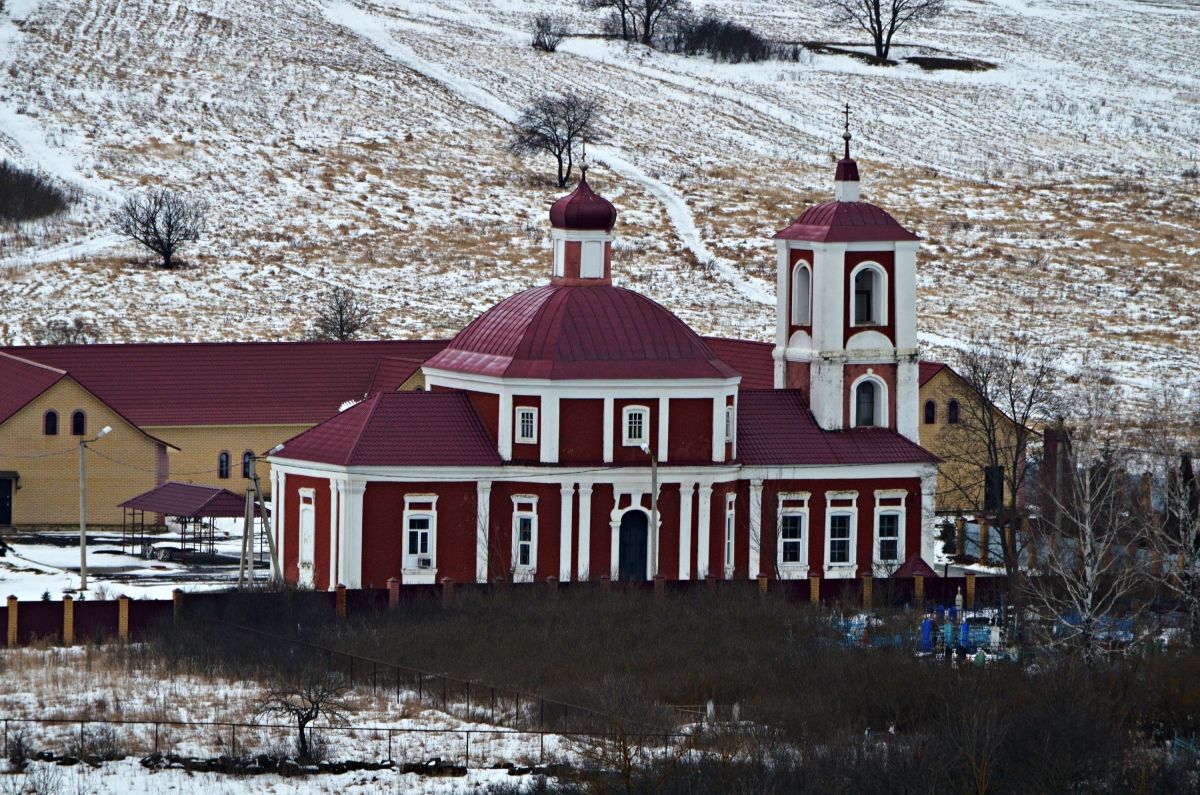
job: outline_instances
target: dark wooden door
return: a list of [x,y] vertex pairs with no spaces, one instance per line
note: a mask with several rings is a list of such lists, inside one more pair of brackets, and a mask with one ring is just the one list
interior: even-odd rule
[[13,479],[0,479],[0,526],[11,525],[12,521],[12,511]]
[[618,578],[622,581],[643,581],[647,580],[648,528],[648,519],[646,514],[639,510],[631,510],[623,515],[619,532],[619,563]]

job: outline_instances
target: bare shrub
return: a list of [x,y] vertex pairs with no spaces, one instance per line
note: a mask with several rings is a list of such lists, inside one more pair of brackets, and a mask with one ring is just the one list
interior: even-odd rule
[[0,161],[0,221],[28,221],[65,212],[73,197],[42,173],[21,168],[6,161]]
[[78,316],[67,320],[51,320],[35,326],[30,333],[31,340],[34,345],[69,345],[94,343],[99,341],[100,335],[98,327],[92,322]]
[[141,195],[129,196],[113,214],[113,222],[118,232],[155,253],[161,258],[161,268],[170,269],[176,266],[175,255],[184,244],[198,240],[203,232],[207,208],[203,200],[186,198],[168,189],[154,188]]
[[348,724],[347,715],[351,708],[341,699],[349,689],[339,674],[314,674],[298,679],[277,678],[268,688],[254,709],[257,720],[272,715],[284,716],[295,722],[297,730],[296,746],[298,758],[303,761],[321,761],[314,757],[314,753],[325,754],[327,747],[324,742],[315,735],[309,727],[313,722],[322,719],[331,724]]
[[567,33],[566,21],[561,16],[548,13],[538,13],[532,20],[532,34],[531,47],[546,52],[555,52]]

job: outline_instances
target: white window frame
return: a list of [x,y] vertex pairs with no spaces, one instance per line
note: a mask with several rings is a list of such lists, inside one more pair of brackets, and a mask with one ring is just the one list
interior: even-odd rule
[[[826,497],[824,555],[824,566],[827,576],[834,577],[853,578],[856,570],[856,543],[858,520],[857,491],[848,491],[844,492],[827,492]],[[848,561],[843,563],[831,563],[832,534],[832,519],[835,514],[849,516],[849,532]],[[847,502],[851,505],[834,505],[835,502]]]
[[565,257],[566,243],[565,239],[559,238],[554,241],[554,255],[553,276],[560,277],[565,276]]
[[736,556],[736,494],[727,494],[723,538],[723,565],[725,578],[730,579],[733,575]]
[[[623,446],[630,446],[639,447],[650,442],[650,410],[648,406],[642,405],[630,405],[622,408],[622,440]],[[638,438],[630,437],[630,417],[636,413],[642,414],[642,436]]]
[[[888,428],[890,420],[888,411],[889,403],[889,397],[886,382],[871,370],[852,381],[849,396],[850,427],[873,427]],[[857,407],[857,389],[865,381],[872,381],[876,388],[876,397],[874,409],[874,426],[864,426],[859,423]]]
[[580,277],[587,279],[599,279],[604,277],[604,255],[605,251],[604,241],[588,240],[581,243],[580,269]]
[[725,409],[725,442],[730,444],[734,443],[736,431],[736,415],[735,406],[731,405],[727,405]]
[[[436,583],[437,563],[437,506],[438,494],[404,494],[405,507],[402,515],[403,573],[405,582],[431,584]],[[410,521],[419,518],[429,518],[429,526],[426,530],[428,537],[428,553],[409,553]],[[429,566],[421,566],[421,560],[428,558]]]
[[[905,560],[906,503],[908,492],[902,489],[893,490],[875,490],[874,526],[874,539],[873,562],[878,566],[894,566],[898,568]],[[896,559],[891,561],[884,561],[881,556],[881,517],[885,514],[894,514],[898,516],[896,541],[897,545]]]
[[[530,582],[534,580],[537,568],[538,546],[538,520],[537,505],[538,499],[537,495],[520,494],[512,496],[513,507],[512,520],[512,560],[513,580],[519,582]],[[531,519],[531,529],[529,562],[523,565],[519,560],[519,527],[521,519]]]
[[[794,267],[792,273],[792,305],[790,309],[791,325],[800,326],[811,326],[812,314],[811,307],[812,285],[812,271],[806,261],[800,259]],[[800,276],[802,271],[807,275],[807,288],[802,292],[799,288]]]
[[315,587],[316,532],[316,501],[314,488],[299,488],[298,493],[299,504],[298,513],[298,552],[297,556],[298,570],[298,584],[302,587]]
[[[776,531],[777,571],[782,579],[802,578],[808,575],[808,535],[811,531],[809,506],[810,492],[781,493],[777,495]],[[796,561],[784,561],[784,550],[783,527],[785,516],[801,516],[800,560]]]
[[[536,444],[538,440],[538,418],[539,412],[537,407],[521,405],[516,407],[514,414],[514,442],[521,444]],[[530,434],[524,434],[523,417],[530,417],[530,426],[532,430]]]
[[[888,326],[888,279],[886,270],[877,262],[862,262],[851,271],[849,283],[849,300],[848,315],[851,319],[851,326],[867,328]],[[858,275],[865,270],[871,270],[874,275],[872,294],[872,316],[877,319],[870,322],[864,322],[857,317],[856,307],[857,303],[855,283]]]

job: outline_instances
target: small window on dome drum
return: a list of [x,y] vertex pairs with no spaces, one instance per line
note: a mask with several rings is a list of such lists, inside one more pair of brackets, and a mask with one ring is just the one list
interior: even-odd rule
[[604,274],[604,243],[599,241],[586,241],[582,244],[581,265],[580,274],[582,278],[591,278],[595,279],[602,278]]

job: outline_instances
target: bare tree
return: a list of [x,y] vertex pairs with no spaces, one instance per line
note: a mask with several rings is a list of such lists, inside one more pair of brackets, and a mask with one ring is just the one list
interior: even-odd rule
[[916,24],[938,17],[946,8],[946,0],[817,0],[819,5],[827,10],[835,24],[844,24],[860,28],[871,36],[877,59],[888,59],[893,37],[898,30],[911,24]]
[[959,405],[959,422],[945,425],[952,452],[941,470],[955,489],[965,495],[983,497],[977,507],[985,522],[1001,531],[1002,563],[1011,588],[1016,585],[1022,544],[1021,531],[1025,511],[1022,501],[1029,472],[1028,458],[1040,434],[1034,429],[1053,418],[1058,400],[1054,384],[1053,349],[1047,344],[1020,333],[1006,344],[995,345],[976,339],[960,354],[956,370],[969,389]]
[[675,14],[688,9],[688,3],[684,0],[628,0],[629,12],[639,39],[641,43],[648,46],[652,45],[660,24]]
[[585,10],[600,10],[611,9],[614,15],[619,16],[622,38],[626,40],[630,39],[630,28],[631,16],[630,5],[636,0],[582,0],[581,5]]
[[558,15],[547,13],[539,13],[533,18],[531,47],[547,52],[554,52],[568,33],[564,18]]
[[1143,558],[1136,552],[1146,536],[1127,478],[1131,454],[1116,447],[1114,442],[1116,425],[1109,411],[1112,395],[1094,388],[1082,398],[1084,404],[1079,421],[1063,423],[1069,443],[1062,451],[1064,476],[1053,486],[1044,486],[1044,502],[1055,509],[1031,522],[1031,533],[1038,543],[1037,575],[1026,582],[1030,608],[1059,629],[1059,641],[1075,646],[1088,666],[1094,666],[1104,649],[1104,642],[1115,630],[1111,622],[1118,608],[1129,618],[1139,611],[1130,598],[1147,581]]
[[254,712],[256,719],[279,715],[293,720],[297,728],[297,749],[299,758],[306,761],[311,758],[311,723],[323,718],[329,724],[346,724],[350,708],[341,699],[348,689],[339,675],[326,673],[308,675],[298,680],[280,679],[271,684],[255,707]]
[[34,345],[69,345],[93,343],[99,341],[99,333],[96,325],[84,318],[76,316],[69,320],[52,320],[31,329],[31,340]]
[[113,214],[113,221],[120,233],[149,249],[161,257],[162,268],[169,269],[175,267],[175,256],[180,247],[186,243],[198,240],[204,228],[206,205],[202,200],[186,198],[167,189],[155,188],[141,195],[129,196]]
[[594,140],[599,137],[600,107],[596,99],[569,92],[559,95],[542,96],[533,99],[523,112],[514,127],[510,149],[521,154],[536,154],[545,153],[554,156],[557,162],[557,184],[561,189],[567,186],[573,166],[576,148],[585,140]]
[[311,336],[316,339],[344,341],[356,339],[370,324],[372,316],[368,305],[358,299],[353,290],[340,286],[332,289],[325,296],[324,301],[318,309],[311,331]]

